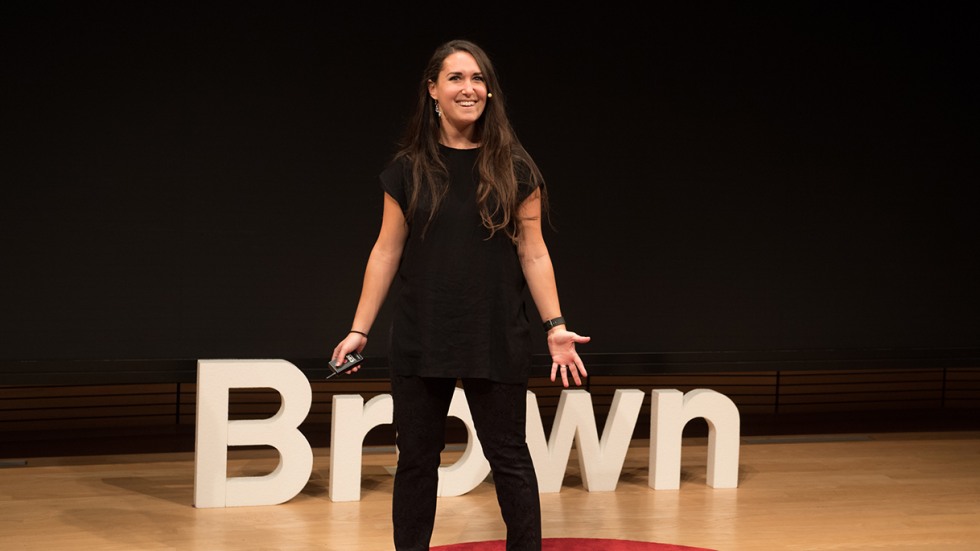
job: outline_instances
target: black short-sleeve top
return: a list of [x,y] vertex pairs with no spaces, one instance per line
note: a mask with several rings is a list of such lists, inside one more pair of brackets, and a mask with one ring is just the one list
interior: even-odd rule
[[[449,172],[449,190],[422,236],[429,211],[418,211],[413,218],[398,271],[399,291],[393,306],[389,360],[392,372],[399,375],[458,378],[484,378],[507,383],[525,382],[529,375],[531,353],[529,324],[524,297],[526,283],[515,244],[500,230],[492,236],[480,219],[476,197],[477,178],[474,166],[480,149],[455,149],[439,146]],[[396,200],[405,212],[408,205],[407,163],[395,162],[380,173],[381,188]],[[519,173],[519,198],[526,198],[534,189]]]

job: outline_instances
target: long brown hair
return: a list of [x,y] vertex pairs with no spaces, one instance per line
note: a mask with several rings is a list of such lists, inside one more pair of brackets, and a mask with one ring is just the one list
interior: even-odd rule
[[420,204],[426,203],[430,206],[428,219],[424,222],[423,232],[433,218],[448,188],[448,171],[439,152],[440,124],[428,91],[428,83],[437,81],[445,58],[456,52],[463,51],[473,56],[482,72],[488,89],[493,95],[486,105],[482,115],[475,123],[476,140],[481,144],[476,163],[478,177],[477,198],[480,215],[484,226],[493,234],[502,230],[515,244],[519,238],[520,226],[517,214],[520,206],[517,175],[526,176],[531,187],[540,189],[542,213],[547,211],[547,199],[542,175],[537,165],[518,139],[505,111],[505,97],[492,63],[484,50],[470,41],[457,39],[444,43],[435,49],[424,71],[418,87],[418,101],[398,144],[394,160],[404,159],[409,167],[407,220],[412,223]]

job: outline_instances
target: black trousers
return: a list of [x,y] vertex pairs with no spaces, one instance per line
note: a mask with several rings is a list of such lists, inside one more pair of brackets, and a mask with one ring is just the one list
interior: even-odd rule
[[[456,385],[456,379],[392,376],[393,417],[398,455],[394,482],[392,514],[395,546],[398,551],[421,551],[429,549],[436,511],[438,475],[445,438],[447,416]],[[505,384],[482,379],[463,379],[462,384],[478,438],[490,465],[500,511],[507,529],[506,550],[541,550],[541,517],[539,492],[532,460],[526,442],[526,384]]]

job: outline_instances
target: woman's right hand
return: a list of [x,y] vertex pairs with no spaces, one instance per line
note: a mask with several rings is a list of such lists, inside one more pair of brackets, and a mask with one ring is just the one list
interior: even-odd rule
[[[332,358],[338,365],[344,363],[343,359],[348,353],[355,352],[361,353],[367,344],[367,337],[358,333],[351,332],[334,348]],[[361,366],[357,366],[346,372],[349,374],[357,372]]]

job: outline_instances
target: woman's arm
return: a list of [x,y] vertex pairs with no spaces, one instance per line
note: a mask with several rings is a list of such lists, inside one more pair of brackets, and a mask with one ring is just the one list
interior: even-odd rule
[[[527,281],[532,298],[543,321],[550,320],[561,316],[561,312],[554,269],[542,232],[541,217],[541,199],[540,190],[535,190],[520,206],[518,218],[521,229],[518,244],[518,252],[523,272]],[[562,323],[548,330],[548,345],[552,360],[551,380],[556,381],[556,374],[560,372],[563,385],[568,388],[568,371],[577,386],[582,384],[581,378],[587,376],[585,367],[575,348],[575,343],[588,343],[591,337],[581,336],[568,330]]]
[[[408,227],[400,206],[394,198],[385,193],[381,228],[366,265],[362,285],[361,293],[351,327],[352,331],[334,348],[332,359],[339,360],[348,353],[354,351],[361,352],[367,344],[367,336],[384,302],[400,263],[402,253],[408,234]],[[354,368],[349,372],[355,372],[360,368]]]

